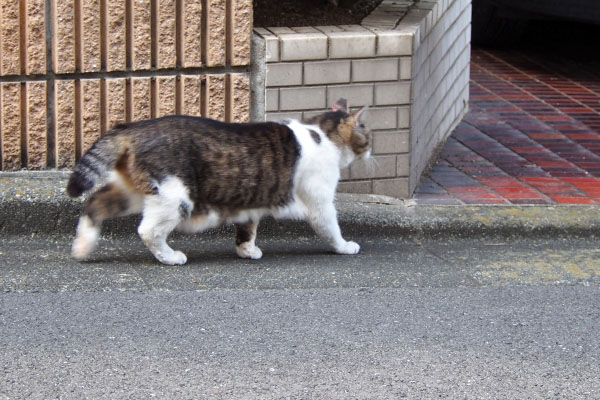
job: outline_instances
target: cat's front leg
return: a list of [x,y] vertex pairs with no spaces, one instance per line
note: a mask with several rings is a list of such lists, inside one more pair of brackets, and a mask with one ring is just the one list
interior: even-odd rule
[[179,221],[177,220],[170,220],[166,218],[162,221],[149,217],[144,216],[138,228],[138,233],[146,245],[160,263],[171,265],[182,265],[186,263],[187,258],[183,252],[172,249],[166,242],[167,235],[172,231]]
[[331,245],[337,254],[352,255],[357,254],[360,250],[360,246],[356,243],[352,241],[347,241],[342,237],[337,218],[337,213],[332,200],[325,202],[314,202],[309,208],[309,222],[317,234]]
[[236,251],[239,257],[253,259],[260,259],[262,256],[262,250],[256,246],[255,243],[258,222],[251,221],[244,224],[236,224]]

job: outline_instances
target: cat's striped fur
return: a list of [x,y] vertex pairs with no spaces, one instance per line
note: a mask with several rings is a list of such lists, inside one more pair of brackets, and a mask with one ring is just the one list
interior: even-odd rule
[[341,168],[346,167],[355,157],[368,157],[370,153],[370,134],[359,120],[361,111],[348,114],[345,100],[340,99],[332,110],[304,122],[292,121],[242,124],[226,123],[199,117],[173,116],[118,125],[99,139],[76,164],[66,189],[70,196],[77,197],[93,187],[97,179],[109,171],[113,172],[110,182],[92,194],[84,207],[72,251],[74,257],[81,259],[87,257],[96,245],[102,222],[108,218],[138,213],[144,215],[137,231],[157,259],[165,264],[182,264],[186,262],[186,255],[170,248],[166,243],[167,235],[174,229],[190,232],[205,230],[225,222],[237,224],[236,245],[238,256],[259,259],[263,253],[255,246],[256,230],[260,218],[266,215],[307,219],[318,234],[330,243],[338,254],[356,254],[360,246],[342,239],[333,202]]

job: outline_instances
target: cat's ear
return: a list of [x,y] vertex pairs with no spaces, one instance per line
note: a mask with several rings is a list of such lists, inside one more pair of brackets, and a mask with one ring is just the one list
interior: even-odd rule
[[347,100],[343,98],[340,98],[332,107],[332,111],[342,111],[346,113],[348,112],[348,109]]
[[363,106],[362,108],[351,113],[351,117],[355,123],[357,126],[362,119],[363,119],[365,114],[364,113],[368,108],[368,106]]

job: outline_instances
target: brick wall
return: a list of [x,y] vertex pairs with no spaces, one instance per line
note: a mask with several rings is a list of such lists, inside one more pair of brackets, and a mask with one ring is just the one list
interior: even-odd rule
[[61,168],[70,168],[98,136],[116,123],[178,113],[207,116],[232,121],[247,121],[250,114],[250,84],[248,71],[252,25],[252,0],[0,0],[0,166],[2,170]]
[[413,102],[411,110],[411,147],[410,192],[414,191],[422,173],[430,162],[436,150],[466,113],[468,105],[468,96],[471,28],[471,0],[441,0],[439,1],[421,1],[416,8],[410,11],[400,25],[406,24],[406,29],[414,30],[417,25],[418,33],[415,37],[415,54],[413,58],[413,66],[415,73],[413,79]]
[[443,142],[466,111],[468,95],[468,76],[470,32],[470,0],[434,0],[428,1],[384,0],[380,6],[359,25],[291,28],[256,28],[255,32],[263,47],[264,60],[252,60],[266,63],[264,118],[270,120],[289,118],[303,119],[326,110],[340,97],[345,97],[353,109],[368,104],[367,123],[374,135],[373,147],[374,161],[367,164],[358,161],[343,173],[339,191],[381,194],[404,198],[410,197],[436,148]]
[[470,38],[470,0],[386,0],[359,25],[345,26],[255,29],[254,41],[261,49],[251,63],[255,73],[250,78],[252,22],[252,0],[0,0],[0,170],[70,168],[97,137],[116,123],[178,113],[200,115],[231,121],[247,121],[250,117],[250,92],[258,93],[252,106],[258,119],[305,118],[327,109],[340,97],[346,97],[353,108],[370,105],[367,123],[374,132],[374,164],[357,163],[343,173],[342,191],[409,197],[434,153],[467,110]]

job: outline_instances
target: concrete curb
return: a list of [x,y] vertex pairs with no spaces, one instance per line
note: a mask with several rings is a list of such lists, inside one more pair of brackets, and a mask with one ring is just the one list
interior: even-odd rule
[[[337,204],[340,223],[345,236],[382,236],[405,235],[441,236],[446,235],[473,237],[484,235],[527,236],[538,235],[547,236],[574,235],[581,236],[600,235],[600,206],[417,206],[410,202],[382,196],[368,195],[339,194]],[[0,233],[15,235],[48,234],[73,234],[84,199],[69,199],[64,192],[69,172],[53,171],[0,173]],[[305,222],[286,221],[278,222],[266,218],[261,224],[260,231],[263,235],[313,234]],[[104,229],[107,234],[134,233],[137,217],[108,221]],[[214,234],[231,233],[231,227],[210,232]]]

